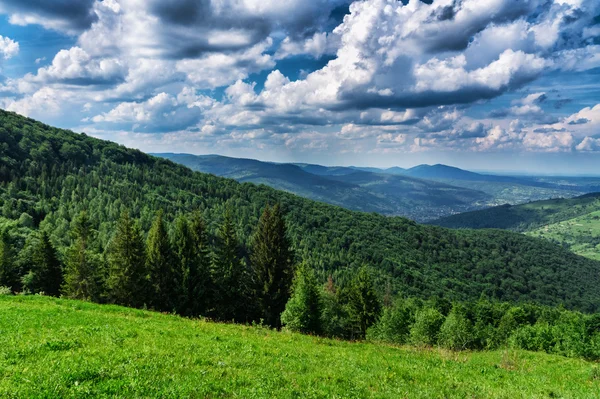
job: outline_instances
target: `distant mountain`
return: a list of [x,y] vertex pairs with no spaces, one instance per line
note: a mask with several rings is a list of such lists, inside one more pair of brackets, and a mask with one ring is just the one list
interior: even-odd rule
[[406,169],[398,167],[393,167],[383,170],[384,173],[391,174],[397,174],[399,175],[406,174]]
[[437,164],[435,165],[421,165],[405,170],[404,174],[408,176],[420,178],[431,179],[463,180],[470,181],[507,182],[524,184],[525,183],[536,183],[509,176],[504,176],[481,174],[442,164]]
[[374,173],[350,167],[332,167],[310,164],[281,164],[213,155],[199,156],[184,154],[154,154],[187,166],[194,170],[234,179],[241,182],[263,184],[308,198],[344,207],[348,209],[392,215],[400,215],[423,221],[458,212],[476,209],[484,206],[491,200],[490,196],[480,191],[452,186],[447,184],[419,179],[408,176],[386,174],[383,170],[377,169],[380,173]]

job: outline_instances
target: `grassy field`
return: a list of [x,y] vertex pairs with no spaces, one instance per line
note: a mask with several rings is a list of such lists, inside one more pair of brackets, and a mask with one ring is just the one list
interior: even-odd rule
[[594,211],[594,212],[561,222],[550,224],[526,233],[531,236],[548,239],[556,242],[568,244],[573,252],[592,259],[600,260],[600,211]]
[[18,297],[0,296],[0,398],[83,398],[87,397],[192,398],[234,397],[245,398],[550,398],[600,398],[600,371],[597,365],[588,362],[543,354],[509,350],[477,353],[455,353],[434,349],[399,348],[366,343],[351,343],[286,333],[278,333],[262,328],[210,323],[126,308],[41,297]]

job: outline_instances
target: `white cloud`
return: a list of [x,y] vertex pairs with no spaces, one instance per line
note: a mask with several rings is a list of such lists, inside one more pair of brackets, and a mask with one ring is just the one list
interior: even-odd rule
[[5,60],[11,58],[15,56],[19,53],[19,43],[7,37],[0,36],[0,53]]

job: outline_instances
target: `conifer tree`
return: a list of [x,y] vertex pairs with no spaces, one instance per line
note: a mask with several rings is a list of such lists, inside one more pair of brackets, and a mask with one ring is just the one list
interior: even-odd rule
[[174,277],[176,284],[177,298],[176,309],[178,313],[186,315],[191,315],[191,311],[190,306],[193,299],[190,292],[190,276],[193,272],[195,260],[195,253],[193,240],[189,224],[186,218],[181,215],[175,220],[172,241],[172,246],[175,258],[177,262],[173,269]]
[[151,292],[152,298],[152,304],[155,309],[166,311],[174,311],[177,300],[177,284],[173,264],[173,258],[172,251],[162,211],[158,211],[148,234],[146,249],[146,265],[152,286]]
[[98,299],[100,289],[98,279],[98,260],[88,248],[89,242],[92,236],[92,226],[86,212],[82,211],[74,220],[72,224],[71,231],[73,242],[67,251],[66,258],[64,282],[62,289],[65,296],[75,299],[90,300],[94,300]]
[[376,322],[380,315],[382,306],[375,290],[374,282],[371,275],[366,267],[362,267],[358,272],[351,283],[347,296],[349,316],[360,338],[364,338],[366,334],[367,329]]
[[33,292],[42,292],[47,295],[52,296],[59,296],[61,287],[63,283],[63,272],[61,263],[58,257],[57,252],[50,240],[49,236],[46,231],[42,231],[39,235],[39,239],[35,242],[31,256],[32,266],[32,270],[34,274],[33,284]]
[[322,334],[322,329],[321,316],[323,309],[323,302],[321,290],[313,270],[304,263],[297,270],[292,287],[292,294],[290,299],[287,303],[284,311],[281,316],[282,324],[294,331],[309,334]]
[[285,222],[279,204],[272,207],[267,206],[260,218],[254,235],[251,242],[251,252],[250,259],[254,273],[256,296],[259,302],[261,314],[267,324],[277,328],[281,326],[280,316],[284,309],[289,298],[291,284],[293,276],[293,255],[287,235]]
[[149,300],[146,298],[147,288],[147,276],[145,264],[145,248],[143,238],[139,227],[131,217],[128,212],[123,212],[117,224],[115,234],[113,238],[108,256],[109,270],[107,284],[108,296],[111,302],[132,307],[141,307]]
[[218,231],[217,237],[218,239],[213,258],[212,272],[215,285],[215,310],[214,314],[218,319],[230,321],[245,321],[248,317],[247,274],[241,260],[240,252],[240,248],[232,218],[231,211],[228,207],[224,215],[224,220]]
[[196,212],[191,216],[190,226],[190,230],[194,252],[194,259],[187,281],[187,290],[190,301],[188,305],[191,315],[206,315],[213,307],[213,295],[214,289],[210,273],[211,267],[209,241],[207,230],[204,221],[200,212]]
[[8,234],[5,230],[0,233],[0,286],[9,288],[13,291],[17,290],[18,278],[13,250],[10,242]]

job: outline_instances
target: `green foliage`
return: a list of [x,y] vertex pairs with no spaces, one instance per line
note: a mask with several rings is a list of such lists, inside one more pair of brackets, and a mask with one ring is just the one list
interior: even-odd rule
[[74,220],[71,231],[72,231],[73,244],[67,249],[65,267],[64,283],[62,287],[62,291],[65,296],[72,299],[95,300],[99,300],[101,292],[99,280],[101,279],[100,270],[100,261],[97,255],[91,252],[88,247],[93,232],[87,213],[82,211]]
[[9,235],[6,231],[0,231],[0,286],[7,287],[13,292],[17,289],[18,281],[18,276],[15,263],[14,254]]
[[474,342],[473,330],[473,326],[471,322],[467,317],[465,310],[455,305],[446,318],[440,329],[438,341],[441,346],[454,350],[463,350],[471,348]]
[[134,307],[140,307],[147,303],[147,279],[145,247],[142,234],[139,227],[127,212],[123,212],[116,226],[116,231],[109,248],[109,271],[106,286],[109,300],[113,303]]
[[370,272],[366,267],[362,267],[358,272],[352,281],[345,294],[345,298],[347,305],[349,319],[354,331],[354,335],[358,338],[364,338],[368,329],[377,321],[380,315],[382,306],[380,300],[376,291],[374,281]]
[[249,317],[249,309],[250,305],[249,300],[248,273],[241,259],[241,249],[234,226],[231,211],[227,206],[224,216],[223,222],[218,231],[218,239],[213,259],[212,269],[215,286],[215,315],[218,319],[223,320],[248,321]]
[[292,295],[287,303],[284,311],[281,315],[281,323],[294,332],[319,335],[323,332],[321,316],[322,318],[323,306],[322,291],[314,272],[309,266],[303,264],[297,269],[292,288]]
[[424,307],[417,312],[415,316],[415,321],[410,330],[410,339],[413,344],[420,346],[434,346],[437,342],[441,327],[444,322],[444,317],[437,309],[429,307]]
[[255,297],[258,301],[260,306],[260,316],[269,326],[277,328],[281,326],[280,316],[285,308],[289,298],[289,293],[293,275],[293,269],[294,255],[287,235],[286,226],[280,206],[278,204],[273,207],[267,206],[260,217],[256,231],[252,238],[250,252],[250,261],[254,273],[255,289]]
[[33,275],[29,288],[32,293],[43,293],[50,296],[59,296],[61,287],[63,283],[63,274],[62,265],[58,257],[58,253],[50,241],[49,235],[44,231],[42,231],[35,243],[32,251],[31,262],[31,271]]
[[418,308],[413,301],[404,300],[400,299],[395,302],[393,306],[385,307],[381,317],[377,323],[370,328],[367,333],[367,339],[373,341],[386,342],[399,345],[409,342],[410,334],[410,328],[413,324],[415,320],[415,314]]
[[163,212],[159,211],[156,216],[148,233],[146,249],[147,253],[146,260],[146,268],[150,277],[149,279],[152,285],[151,291],[151,303],[154,308],[165,311],[173,311],[177,305],[178,299],[177,279],[174,267],[174,257],[166,226],[163,217]]

